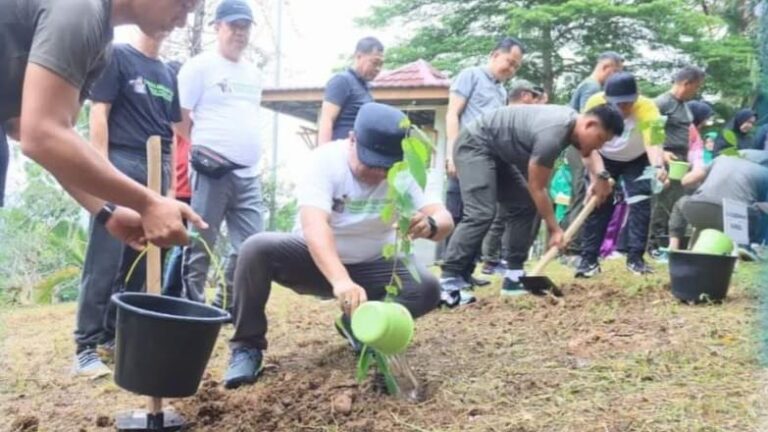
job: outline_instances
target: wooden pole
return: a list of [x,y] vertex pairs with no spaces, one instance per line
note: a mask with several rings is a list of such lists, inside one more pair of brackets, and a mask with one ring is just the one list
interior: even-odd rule
[[[147,173],[148,177],[148,188],[160,195],[162,184],[162,167],[161,140],[159,136],[151,136],[147,142],[147,163],[148,169]],[[158,295],[161,293],[161,253],[159,248],[149,243],[146,258],[146,266],[147,272],[146,279],[147,293]]]

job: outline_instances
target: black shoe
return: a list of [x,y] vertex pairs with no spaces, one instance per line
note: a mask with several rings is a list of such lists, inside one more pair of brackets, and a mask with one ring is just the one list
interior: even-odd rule
[[470,276],[469,280],[471,284],[478,287],[482,287],[487,286],[491,284],[491,281],[484,279],[475,278],[474,276]]
[[499,267],[500,263],[491,261],[485,261],[482,266],[481,269],[482,274],[487,275],[493,275],[496,271],[497,267]]
[[635,275],[642,276],[655,273],[654,269],[646,264],[642,258],[637,259],[629,260],[626,265],[628,270]]
[[595,276],[601,272],[600,264],[596,262],[591,263],[586,260],[582,259],[575,273],[575,278],[591,278]]

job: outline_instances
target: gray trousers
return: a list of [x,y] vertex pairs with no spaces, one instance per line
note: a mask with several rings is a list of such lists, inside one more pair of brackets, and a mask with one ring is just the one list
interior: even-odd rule
[[458,142],[455,158],[464,206],[463,220],[457,225],[449,243],[442,270],[446,276],[461,276],[464,268],[471,264],[485,237],[495,216],[497,203],[501,205],[503,213],[511,213],[509,221],[519,227],[509,237],[506,253],[506,258],[511,269],[522,268],[533,240],[531,235],[536,214],[535,206],[527,189],[526,175],[510,165],[502,162],[485,146],[466,137]]
[[[535,240],[538,230],[540,221],[534,207],[530,207],[499,203],[496,215],[482,243],[483,260],[492,263],[499,263],[503,256],[509,269],[517,270],[522,269],[528,256],[528,250]],[[529,240],[526,236],[530,236]]]
[[[234,323],[235,331],[230,343],[232,348],[243,347],[267,349],[266,337],[268,325],[265,311],[273,283],[277,283],[299,294],[333,298],[333,289],[314,263],[303,237],[295,234],[268,232],[252,236],[242,245],[235,273]],[[415,319],[438,307],[439,297],[439,283],[433,274],[419,265],[420,283],[415,280],[403,265],[398,265],[398,274],[404,285],[396,301],[406,307]],[[352,280],[365,289],[369,300],[380,300],[386,296],[385,286],[389,283],[393,265],[391,261],[380,259],[375,261],[345,266]]]
[[[191,170],[191,185],[192,189],[191,206],[209,225],[209,229],[201,230],[194,228],[213,250],[217,240],[222,222],[226,222],[230,241],[230,247],[225,266],[224,274],[226,291],[222,293],[222,287],[218,287],[215,304],[221,307],[229,307],[232,303],[232,292],[233,280],[238,253],[243,242],[250,236],[263,230],[262,201],[261,183],[259,177],[241,178],[230,172],[217,180]],[[182,272],[184,289],[184,295],[192,301],[205,302],[204,290],[211,259],[202,243],[197,241],[191,243],[184,251]]]
[[[586,170],[579,150],[570,145],[565,151],[565,156],[571,172],[571,185],[572,189],[569,207],[562,223],[564,229],[574,221],[585,205],[587,187],[586,176]],[[573,238],[567,248],[570,253],[577,254],[581,252],[581,229]]]
[[[78,346],[78,351],[87,347],[94,347],[108,339],[104,326],[110,298],[118,282],[116,279],[122,267],[129,266],[130,262],[123,262],[123,255],[130,256],[124,244],[110,235],[104,226],[91,220],[88,245],[82,272],[76,319],[75,341]],[[146,157],[134,152],[110,148],[109,159],[116,168],[138,183],[146,184],[147,176]],[[166,155],[163,159],[163,190],[166,190],[169,184],[171,163],[170,157]],[[145,274],[138,274],[132,277],[143,279]]]

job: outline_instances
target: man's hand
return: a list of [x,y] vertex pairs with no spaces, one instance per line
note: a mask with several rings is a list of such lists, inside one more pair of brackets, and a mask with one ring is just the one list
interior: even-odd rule
[[566,246],[564,236],[564,232],[559,226],[555,226],[555,229],[548,229],[549,235],[549,248],[556,247],[561,250]]
[[431,230],[427,215],[419,211],[414,213],[411,219],[408,235],[411,239],[426,238],[430,238]]
[[665,151],[664,150],[663,155],[664,162],[668,164],[673,161],[677,161],[678,157],[673,153],[671,152]]
[[668,174],[667,170],[663,167],[656,167],[656,177],[658,181],[662,183],[666,182],[668,178]]
[[598,203],[601,204],[610,196],[613,190],[613,185],[611,181],[604,180],[600,179],[596,179],[591,182],[587,192],[587,199],[595,195],[598,199]]
[[457,170],[452,158],[447,158],[445,164],[446,162],[446,172],[449,177],[454,178],[457,176]]
[[334,295],[338,301],[344,314],[351,317],[353,312],[362,304],[367,301],[367,295],[364,289],[355,283],[351,279],[333,285],[333,291]]
[[133,210],[125,207],[117,207],[112,215],[106,222],[105,227],[111,235],[137,250],[142,250],[146,244],[141,216]]
[[144,231],[146,240],[162,248],[169,247],[175,245],[186,245],[189,241],[183,219],[187,219],[195,226],[200,229],[208,229],[208,224],[187,205],[178,201],[164,197],[159,197],[147,206],[141,214]]

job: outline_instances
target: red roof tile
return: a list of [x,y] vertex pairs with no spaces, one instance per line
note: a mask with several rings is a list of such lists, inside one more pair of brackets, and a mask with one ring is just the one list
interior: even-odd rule
[[420,59],[391,71],[384,71],[372,82],[372,86],[377,88],[396,87],[450,87],[451,81],[444,74],[437,70],[426,61]]

